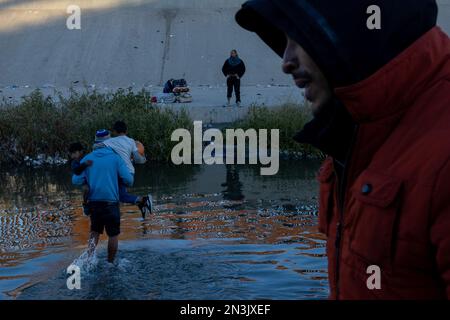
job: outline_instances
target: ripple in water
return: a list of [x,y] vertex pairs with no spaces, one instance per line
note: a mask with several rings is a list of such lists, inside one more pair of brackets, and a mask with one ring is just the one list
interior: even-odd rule
[[[256,168],[233,168],[216,166],[176,173],[176,168],[138,170],[136,187],[133,191],[139,194],[151,193],[155,196],[157,212],[143,222],[136,207],[122,207],[122,229],[117,262],[112,265],[106,262],[105,238],[94,257],[90,257],[84,252],[89,234],[89,219],[82,215],[79,191],[75,190],[59,170],[53,176],[46,171],[35,177],[28,171],[25,176],[10,174],[8,190],[28,190],[28,194],[0,192],[0,298],[41,299],[317,299],[328,297],[327,268],[324,239],[317,231],[317,207],[315,197],[317,190],[313,172],[296,164],[282,166],[279,176],[271,178],[260,177]],[[66,286],[67,276],[66,269],[72,262],[82,269],[82,289],[71,291]]]
[[295,267],[300,268],[297,248],[293,245],[284,245],[277,251],[271,251],[273,246],[255,245],[243,245],[234,241],[214,244],[180,241],[146,241],[125,243],[120,249],[119,257],[114,264],[106,263],[106,249],[99,250],[98,256],[89,259],[85,253],[74,262],[82,268],[81,290],[68,290],[66,285],[67,275],[63,269],[56,276],[23,291],[18,299],[131,299],[135,300],[158,299],[298,299],[307,297],[318,299],[327,297],[328,293],[326,275],[326,271],[319,259],[310,261],[308,267],[309,272],[300,273]]

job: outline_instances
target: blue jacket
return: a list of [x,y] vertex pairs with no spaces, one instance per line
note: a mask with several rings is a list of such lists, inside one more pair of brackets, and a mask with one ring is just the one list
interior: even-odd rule
[[91,159],[93,162],[92,166],[88,167],[81,175],[72,175],[72,184],[79,185],[88,184],[90,189],[88,199],[90,201],[98,201],[119,202],[119,177],[126,185],[130,186],[134,183],[134,178],[127,167],[124,161],[111,148],[104,147],[95,150],[91,153],[85,156],[81,161],[81,163]]

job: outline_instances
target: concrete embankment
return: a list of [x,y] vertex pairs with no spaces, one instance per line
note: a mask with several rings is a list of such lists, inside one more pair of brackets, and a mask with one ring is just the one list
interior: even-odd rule
[[[170,78],[185,78],[193,85],[218,85],[224,82],[221,68],[231,49],[237,49],[247,65],[249,71],[243,81],[245,85],[270,84],[289,84],[291,79],[280,72],[280,59],[254,35],[240,28],[234,21],[234,15],[244,0],[130,0],[126,1],[108,0],[33,0],[0,0],[0,86],[22,86],[39,87],[43,85],[52,85],[58,88],[69,87],[75,80],[98,86],[119,87],[154,85],[161,85]],[[66,11],[70,4],[76,4],[81,8],[80,30],[69,30],[65,24],[69,15]]]
[[[0,0],[0,98],[17,99],[38,87],[47,95],[59,91],[67,92],[70,87],[82,89],[84,85],[105,92],[121,88],[146,89],[156,93],[168,78],[186,78],[193,91],[194,103],[186,106],[193,117],[203,121],[226,122],[240,116],[246,110],[222,110],[221,106],[225,101],[224,79],[221,68],[231,49],[236,48],[247,65],[247,75],[242,79],[244,105],[247,106],[254,102],[271,106],[296,99],[303,102],[301,92],[292,86],[292,80],[281,72],[281,60],[257,36],[242,29],[234,22],[234,15],[244,0],[48,0]],[[439,0],[439,23],[445,31],[450,32],[450,0]],[[66,9],[73,4],[79,5],[81,30],[69,30],[66,23],[69,16]]]

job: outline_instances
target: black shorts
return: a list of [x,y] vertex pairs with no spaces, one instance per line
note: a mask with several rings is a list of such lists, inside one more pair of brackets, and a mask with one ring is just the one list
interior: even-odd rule
[[116,236],[120,234],[120,210],[119,203],[105,202],[88,202],[88,210],[91,222],[91,231],[103,234],[104,229],[106,229],[106,234],[110,237]]

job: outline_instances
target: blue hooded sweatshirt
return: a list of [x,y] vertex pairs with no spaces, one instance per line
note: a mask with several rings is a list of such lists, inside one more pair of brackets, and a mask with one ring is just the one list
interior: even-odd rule
[[94,163],[89,167],[79,176],[75,175],[72,176],[72,183],[76,185],[82,185],[86,183],[89,185],[90,190],[88,198],[89,201],[96,201],[119,202],[119,176],[126,185],[130,186],[134,183],[134,178],[127,167],[125,163],[118,154],[116,154],[111,148],[105,147],[94,150],[92,153],[87,155],[82,159],[81,164],[91,159]]

